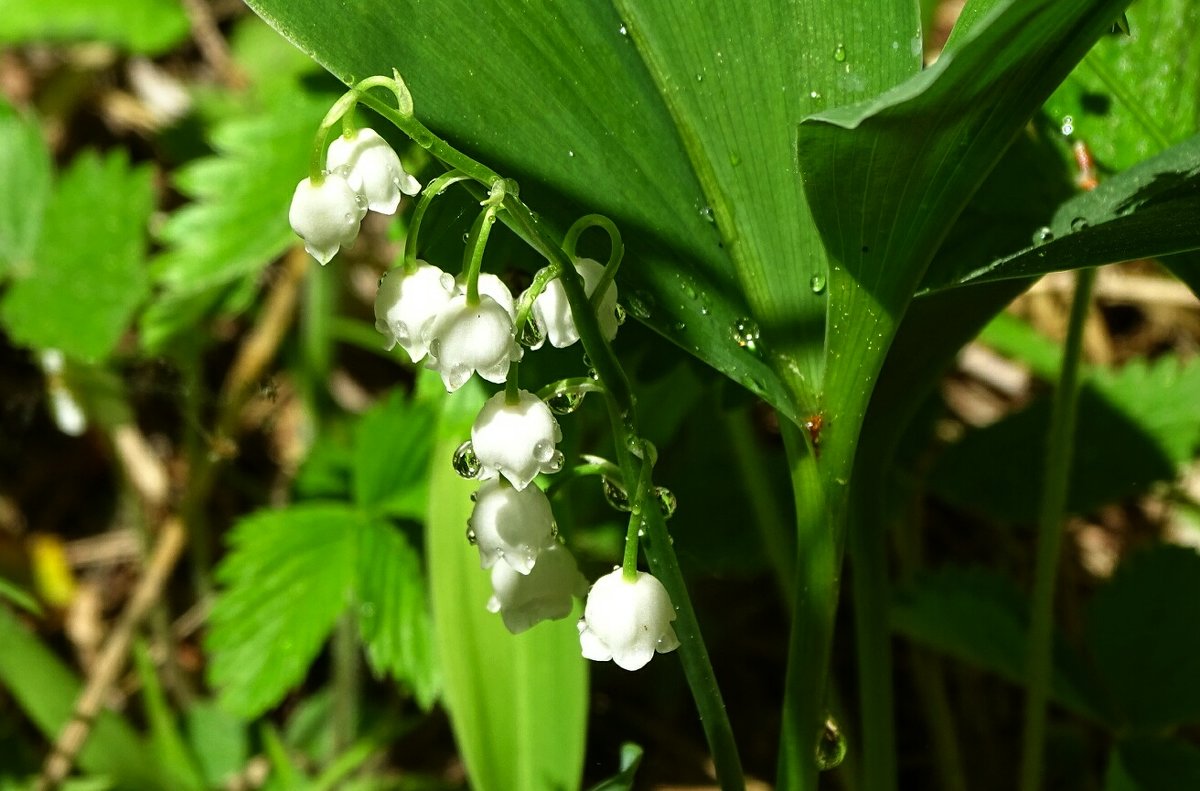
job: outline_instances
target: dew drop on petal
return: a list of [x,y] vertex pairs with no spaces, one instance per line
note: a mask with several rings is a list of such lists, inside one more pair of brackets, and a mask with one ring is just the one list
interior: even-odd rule
[[466,531],[466,538],[469,544],[473,545],[477,545],[477,539],[475,530],[471,527],[469,525]]
[[468,479],[474,479],[479,475],[481,468],[480,461],[476,455],[471,441],[467,440],[460,445],[454,453],[452,460],[452,467],[458,476]]
[[540,463],[544,464],[550,461],[553,457],[555,453],[554,444],[546,440],[541,440],[534,444],[532,453],[534,458]]
[[555,450],[550,457],[544,464],[543,471],[549,473],[557,473],[562,469],[564,462],[564,455],[559,451]]

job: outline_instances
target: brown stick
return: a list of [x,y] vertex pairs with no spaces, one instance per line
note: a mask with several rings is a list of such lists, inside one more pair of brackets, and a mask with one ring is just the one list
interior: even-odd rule
[[35,785],[35,791],[51,791],[59,786],[69,773],[79,752],[83,747],[106,694],[125,666],[135,630],[158,599],[185,545],[185,533],[182,523],[176,518],[170,518],[163,525],[147,566],[146,571],[106,641],[83,690],[77,698],[71,718],[60,733]]

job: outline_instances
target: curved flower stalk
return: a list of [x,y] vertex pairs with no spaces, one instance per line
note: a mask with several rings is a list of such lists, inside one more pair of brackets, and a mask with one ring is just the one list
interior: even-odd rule
[[672,625],[676,615],[667,591],[657,578],[645,572],[638,572],[631,580],[620,566],[594,583],[588,595],[584,616],[578,624],[583,657],[598,661],[613,661],[625,670],[636,670],[648,663],[655,653],[665,653],[675,650],[680,644]]
[[471,434],[473,450],[481,467],[481,477],[487,478],[502,475],[518,490],[524,490],[538,473],[555,473],[562,468],[563,454],[555,449],[562,436],[561,429],[546,403],[529,391],[519,390],[513,403],[505,392],[495,394],[485,403],[474,423]]

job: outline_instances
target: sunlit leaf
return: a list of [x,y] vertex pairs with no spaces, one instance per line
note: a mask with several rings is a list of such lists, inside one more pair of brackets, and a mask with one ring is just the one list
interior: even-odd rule
[[0,277],[12,270],[19,273],[32,267],[31,257],[42,224],[45,207],[51,192],[51,165],[50,156],[38,125],[31,119],[19,116],[0,100],[0,191],[7,196],[20,196],[20,200],[7,200],[0,204]]
[[156,54],[163,52],[184,40],[189,33],[189,23],[182,4],[175,0],[34,0],[6,0],[0,19],[0,44],[16,44],[49,41],[71,42],[100,41],[113,44],[139,53]]
[[354,498],[359,507],[367,511],[419,518],[423,517],[425,498],[425,479],[428,469],[435,419],[432,407],[421,403],[409,404],[403,392],[397,389],[392,395],[360,418],[355,429],[354,450]]

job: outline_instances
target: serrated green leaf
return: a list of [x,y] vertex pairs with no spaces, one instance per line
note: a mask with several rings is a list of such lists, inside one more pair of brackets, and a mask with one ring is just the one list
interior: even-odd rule
[[187,38],[189,31],[189,21],[179,0],[29,0],[6,0],[3,13],[0,17],[0,44],[17,44],[48,41],[103,41],[135,52],[153,55],[166,51]]
[[292,101],[248,118],[240,118],[221,124],[211,135],[217,154],[182,168],[175,176],[180,190],[195,200],[172,215],[159,234],[168,249],[154,261],[155,279],[172,295],[192,294],[227,284],[240,277],[257,273],[298,240],[288,224],[288,209],[295,186],[306,174],[314,133],[331,100],[297,93]]
[[[51,193],[51,164],[50,155],[38,125],[31,119],[18,116],[0,100],[0,194],[12,196],[0,205],[0,278],[10,270],[27,271],[32,267],[31,258],[40,231],[46,204]],[[10,199],[20,195],[20,200]]]
[[16,342],[38,348],[55,348],[83,361],[100,361],[112,351],[148,290],[144,260],[146,245],[146,226],[154,204],[150,169],[130,166],[123,151],[103,157],[89,151],[79,156],[62,176],[49,203],[30,267],[12,272],[13,282],[0,305],[0,319]]
[[1104,791],[1175,791],[1200,787],[1200,749],[1190,743],[1174,738],[1133,738],[1122,740],[1111,752],[1105,779]]
[[[69,719],[82,685],[78,678],[4,607],[0,608],[0,683],[47,740],[55,740]],[[166,790],[169,786],[155,758],[146,754],[145,746],[130,725],[118,715],[103,709],[92,724],[87,741],[78,755],[78,765],[88,772],[106,775],[129,788]]]
[[[344,82],[400,69],[413,93],[417,115],[433,129],[522,182],[521,195],[549,226],[563,230],[579,215],[595,210],[613,218],[624,233],[627,255],[618,280],[635,316],[789,413],[794,412],[778,380],[764,362],[733,343],[731,328],[737,319],[750,315],[731,263],[710,220],[712,212],[686,154],[674,121],[633,45],[628,27],[609,3],[577,3],[567,15],[558,3],[542,0],[517,7],[466,0],[410,0],[373,6],[351,5],[330,16],[322,0],[256,0],[250,4],[265,19]],[[758,152],[744,151],[742,157],[749,163]]]
[[388,675],[410,687],[421,706],[428,708],[437,696],[439,681],[433,647],[430,616],[419,558],[402,533],[387,523],[370,522],[358,533],[356,580],[359,626],[370,666],[377,675]]
[[[1024,684],[1027,660],[1028,603],[1009,580],[986,570],[948,567],[921,576],[898,594],[891,610],[892,628],[915,642],[996,674],[1016,684]],[[1094,720],[1101,720],[1102,699],[1087,683],[1088,679],[1083,663],[1063,642],[1056,644],[1051,693],[1055,700],[1076,713]]]
[[474,381],[451,397],[441,396],[444,407],[439,422],[432,460],[426,539],[436,646],[442,670],[444,699],[472,787],[485,791],[504,791],[521,788],[579,788],[586,730],[587,668],[580,651],[574,619],[543,623],[520,635],[510,635],[497,615],[485,611],[491,592],[489,574],[479,568],[478,553],[465,540],[465,525],[471,511],[470,495],[474,484],[457,476],[447,461],[466,433],[484,400],[480,387]]
[[1160,546],[1131,555],[1118,569],[1112,580],[1096,594],[1088,610],[1086,637],[1089,651],[1117,712],[1118,723],[1147,733],[1182,724],[1200,722],[1200,678],[1189,659],[1200,653],[1200,628],[1194,604],[1200,600],[1200,554],[1190,548]]
[[217,569],[217,578],[224,589],[214,605],[205,644],[213,659],[207,668],[210,682],[219,692],[221,705],[249,719],[267,710],[300,681],[350,599],[355,571],[355,536],[367,527],[367,519],[344,505],[311,503],[293,506],[284,510],[259,512],[239,521],[230,535],[231,552]]
[[390,396],[361,417],[355,430],[353,487],[355,503],[364,511],[419,519],[424,516],[425,487],[436,416],[431,406],[419,403],[409,404],[404,393],[397,389]]
[[[1086,513],[1100,506],[1140,493],[1157,481],[1172,480],[1200,442],[1200,415],[1196,414],[1194,394],[1200,391],[1200,365],[1195,360],[1182,364],[1170,357],[1155,362],[1135,361],[1114,372],[1094,371],[1085,379],[1078,403],[1077,427],[1067,505],[1071,513]],[[965,509],[1010,522],[1031,524],[1035,521],[1042,486],[1043,450],[1049,418],[1049,404],[1042,398],[1029,407],[982,429],[972,431],[941,454],[930,476],[930,486],[939,496]]]

